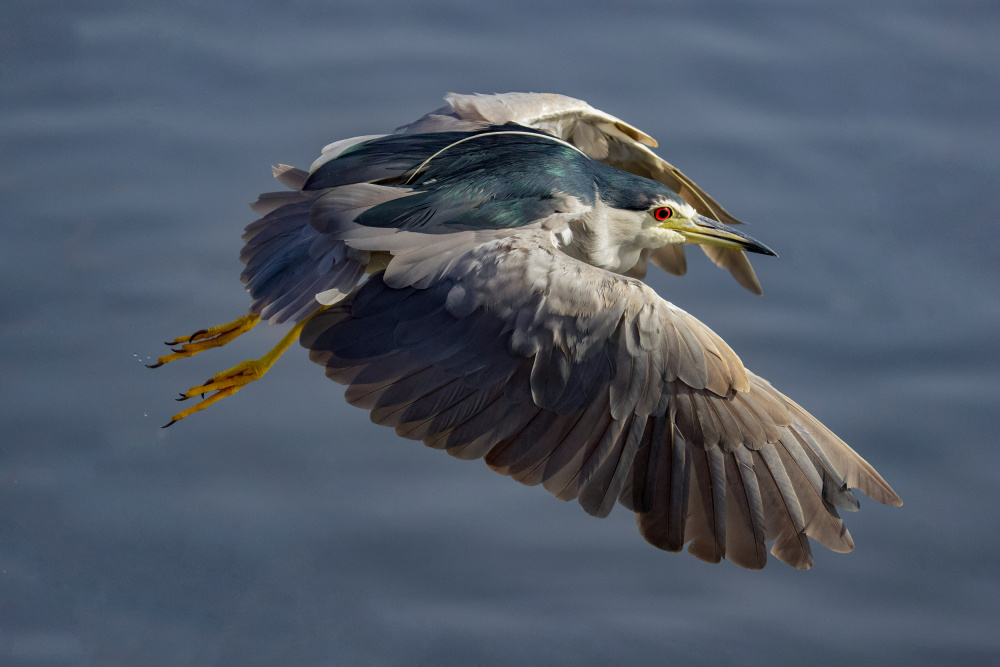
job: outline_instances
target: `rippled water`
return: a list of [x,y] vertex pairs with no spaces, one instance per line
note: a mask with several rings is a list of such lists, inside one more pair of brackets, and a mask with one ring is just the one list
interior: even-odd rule
[[[0,661],[4,664],[661,664],[984,664],[1000,662],[998,536],[1000,332],[1000,121],[1000,10],[992,2],[696,3],[374,3],[348,6],[311,0],[206,6],[200,2],[34,2],[5,2],[0,10],[0,372]],[[176,408],[172,393],[272,345],[283,332],[263,327],[220,352],[148,372],[140,362],[162,353],[160,340],[238,316],[249,304],[237,278],[241,227],[254,217],[244,205],[273,186],[268,164],[308,164],[328,140],[391,129],[439,105],[441,94],[451,92],[552,91],[580,97],[658,137],[663,155],[683,168],[782,256],[755,259],[766,296],[752,297],[694,252],[687,278],[653,277],[654,287],[721,333],[751,367],[819,416],[878,467],[907,503],[898,510],[868,502],[847,520],[859,548],[847,556],[816,549],[815,569],[801,573],[775,562],[758,574],[658,551],[644,543],[624,509],[601,521],[486,470],[397,438],[342,402],[342,391],[294,348],[262,383],[165,432],[158,428]]]

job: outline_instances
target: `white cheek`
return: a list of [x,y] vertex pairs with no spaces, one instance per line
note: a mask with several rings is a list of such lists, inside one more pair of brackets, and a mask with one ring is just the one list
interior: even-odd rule
[[645,231],[648,236],[646,245],[650,247],[661,247],[674,244],[683,244],[685,241],[684,236],[673,230],[665,229],[657,227]]
[[666,244],[683,244],[685,241],[685,237],[681,234],[673,230],[662,229],[661,232]]

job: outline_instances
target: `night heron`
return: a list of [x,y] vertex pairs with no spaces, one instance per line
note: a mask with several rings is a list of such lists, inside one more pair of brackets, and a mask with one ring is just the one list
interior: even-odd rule
[[259,360],[245,362],[184,393],[182,397],[211,396],[173,418],[172,424],[258,379],[297,338],[334,381],[347,385],[347,401],[371,412],[371,420],[463,459],[484,458],[491,468],[526,484],[540,484],[561,500],[577,499],[588,513],[605,517],[617,501],[635,513],[642,537],[663,550],[678,551],[686,544],[696,557],[716,563],[724,557],[748,569],[765,566],[767,541],[776,558],[801,569],[812,565],[808,535],[835,552],[850,551],[854,544],[836,509],[857,510],[853,488],[884,504],[899,505],[901,500],[869,464],[807,412],[747,369],[726,343],[703,324],[643,284],[647,260],[674,274],[685,272],[683,243],[697,244],[752,293],[761,289],[743,251],[774,255],[766,246],[723,223],[739,223],[694,183],[650,150],[657,142],[627,123],[571,98],[555,95],[509,94],[492,96],[449,95],[444,107],[390,134],[358,137],[329,145],[308,172],[283,165],[273,171],[289,191],[263,194],[251,207],[263,217],[246,227],[242,278],[253,298],[250,313],[236,321],[175,339],[179,347],[157,365],[228,343],[261,320],[295,324],[280,344]]

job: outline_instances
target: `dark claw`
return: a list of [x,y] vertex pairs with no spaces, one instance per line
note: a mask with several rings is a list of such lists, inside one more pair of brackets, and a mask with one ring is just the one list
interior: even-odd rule
[[184,350],[180,348],[170,348],[172,352],[176,353],[180,353],[184,352]]
[[163,365],[163,362],[158,362],[154,364],[146,364],[147,369],[148,368],[157,368]]
[[185,395],[186,394],[181,393],[179,398],[173,400],[180,402],[181,401],[189,400],[187,399],[191,398]]
[[201,334],[207,333],[209,331],[206,329],[201,329],[192,334],[188,342],[190,343],[194,341],[195,337],[196,337]]
[[176,423],[177,420],[173,420],[173,418],[170,422],[161,427],[162,428],[164,429],[169,427],[175,423]]
[[176,342],[174,341],[164,341],[163,344],[169,346],[176,344]]

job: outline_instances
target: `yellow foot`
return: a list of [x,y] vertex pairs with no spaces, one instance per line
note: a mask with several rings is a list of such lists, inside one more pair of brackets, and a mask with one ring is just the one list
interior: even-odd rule
[[202,385],[195,386],[182,394],[180,398],[175,400],[181,401],[211,392],[216,392],[196,405],[173,416],[165,428],[182,419],[206,408],[225,397],[233,395],[245,385],[262,377],[278,357],[268,360],[269,354],[262,359],[245,361],[231,368],[216,374]]
[[207,329],[202,329],[189,336],[181,336],[165,343],[167,345],[174,345],[181,344],[180,348],[172,348],[173,353],[158,358],[157,363],[146,365],[150,368],[156,368],[172,361],[182,358],[191,357],[205,350],[223,346],[244,333],[248,331],[258,324],[260,316],[249,313],[234,321]]
[[[310,317],[293,327],[276,346],[260,359],[245,361],[229,369],[216,374],[203,384],[191,388],[177,400],[181,401],[211,392],[216,392],[196,405],[173,416],[170,422],[162,428],[168,427],[180,420],[204,409],[218,401],[237,392],[245,385],[262,377],[297,338]],[[248,328],[256,324],[257,316],[246,316],[254,318]],[[206,335],[211,335],[212,330],[207,330]],[[318,313],[327,308],[319,308]],[[220,335],[230,335],[226,332]],[[161,363],[167,363],[161,359]]]

